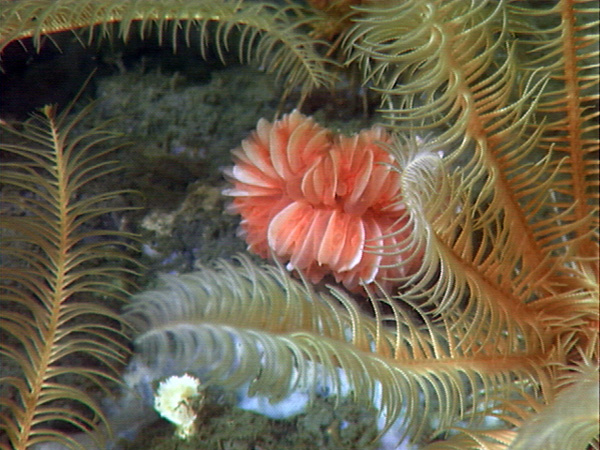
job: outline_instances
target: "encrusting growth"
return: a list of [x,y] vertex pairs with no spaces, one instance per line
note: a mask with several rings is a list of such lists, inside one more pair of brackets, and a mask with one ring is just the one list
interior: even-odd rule
[[226,175],[235,186],[224,193],[235,198],[229,210],[242,216],[241,233],[247,241],[249,250],[264,257],[273,255],[288,262],[287,268],[301,271],[311,282],[316,283],[329,273],[351,290],[360,290],[360,285],[376,282],[389,289],[395,280],[416,270],[419,260],[414,250],[408,250],[408,238],[412,231],[405,206],[402,202],[400,186],[401,174],[393,165],[395,161],[381,146],[391,142],[391,136],[380,127],[376,126],[349,137],[333,134],[296,110],[273,123],[260,119],[255,132],[233,151],[235,166],[226,170]]

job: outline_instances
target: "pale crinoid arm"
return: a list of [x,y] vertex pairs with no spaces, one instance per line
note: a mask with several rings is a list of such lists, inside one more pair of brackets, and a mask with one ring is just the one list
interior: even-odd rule
[[125,0],[27,0],[9,1],[3,0],[0,19],[0,50],[14,40],[32,37],[37,48],[43,35],[52,39],[52,33],[63,31],[88,31],[90,41],[98,28],[103,35],[109,34],[112,24],[118,24],[118,33],[126,41],[134,23],[139,23],[139,31],[144,37],[149,29],[156,28],[161,42],[167,35],[175,49],[179,37],[183,36],[187,44],[191,46],[191,35],[199,35],[202,50],[213,40],[221,58],[224,52],[232,50],[245,63],[252,63],[281,78],[288,88],[297,88],[306,93],[315,88],[330,85],[336,80],[330,67],[333,63],[320,54],[316,47],[327,47],[327,43],[310,37],[303,29],[312,16],[304,17],[304,12],[299,6],[292,3],[283,6],[264,2],[229,0],[222,1],[206,0],[151,0],[143,1]]

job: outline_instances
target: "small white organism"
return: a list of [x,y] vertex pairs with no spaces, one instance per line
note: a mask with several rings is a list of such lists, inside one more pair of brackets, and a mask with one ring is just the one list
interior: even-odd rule
[[185,373],[183,376],[172,376],[160,383],[154,398],[154,408],[161,416],[173,423],[176,427],[176,435],[182,439],[186,439],[194,433],[194,422],[197,416],[192,403],[196,405],[201,402],[200,381],[196,378]]

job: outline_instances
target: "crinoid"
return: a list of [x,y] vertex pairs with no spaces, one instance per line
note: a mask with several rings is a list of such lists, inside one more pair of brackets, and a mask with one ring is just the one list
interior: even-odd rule
[[[598,403],[581,399],[597,398],[599,301],[598,234],[598,2],[563,0],[543,2],[444,0],[368,1],[332,9],[316,1],[302,7],[290,1],[281,11],[263,2],[167,2],[32,0],[4,3],[2,42],[29,37],[36,39],[59,30],[107,30],[113,22],[124,38],[137,20],[142,31],[151,25],[170,35],[198,30],[202,42],[214,35],[222,53],[234,41],[242,55],[283,76],[288,92],[297,88],[303,98],[316,86],[332,84],[348,68],[360,71],[363,84],[381,97],[384,126],[396,136],[386,148],[402,183],[397,200],[406,207],[402,217],[412,230],[402,248],[422,248],[419,266],[393,280],[398,289],[387,295],[370,288],[370,312],[358,307],[354,300],[333,287],[326,294],[272,266],[260,268],[246,260],[167,280],[163,286],[138,295],[125,316],[136,326],[136,359],[152,369],[151,380],[184,371],[193,372],[205,382],[246,388],[246,394],[278,400],[303,389],[311,399],[323,394],[322,383],[331,394],[380,408],[382,431],[399,430],[397,440],[426,449],[598,449]],[[368,250],[393,255],[399,248],[383,245]]]
[[[98,401],[82,387],[105,388],[107,381],[119,383],[119,372],[129,353],[126,344],[125,323],[115,310],[107,305],[108,301],[125,301],[132,283],[129,276],[137,263],[124,251],[130,244],[131,235],[122,231],[95,229],[91,225],[100,215],[119,212],[123,207],[115,206],[113,201],[128,192],[116,191],[83,194],[82,189],[92,181],[118,170],[118,164],[107,159],[110,150],[96,150],[96,145],[114,138],[113,133],[99,128],[83,133],[74,132],[77,122],[90,110],[85,108],[73,117],[68,116],[69,108],[59,115],[50,105],[19,128],[5,127],[5,140],[0,147],[5,154],[0,179],[3,186],[2,239],[2,283],[0,287],[2,310],[0,321],[3,336],[0,345],[3,362],[0,428],[5,434],[0,443],[2,449],[24,450],[39,442],[51,441],[74,447],[78,446],[67,434],[59,431],[64,425],[89,433],[106,420]],[[9,144],[6,134],[13,134]],[[94,435],[101,442],[105,436]]]

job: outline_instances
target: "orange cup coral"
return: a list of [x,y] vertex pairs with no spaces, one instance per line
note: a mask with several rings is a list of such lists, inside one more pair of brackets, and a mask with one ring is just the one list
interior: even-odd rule
[[378,144],[391,142],[390,135],[377,126],[350,137],[335,135],[315,123],[313,119],[295,111],[272,123],[261,118],[255,131],[233,153],[235,165],[225,171],[234,187],[223,192],[234,198],[229,211],[242,214],[241,235],[245,237],[249,250],[266,258],[271,253],[288,262],[287,268],[300,270],[311,282],[316,283],[329,273],[351,290],[359,290],[361,285],[376,281],[388,289],[394,280],[407,274],[415,264],[407,248],[407,238],[411,232],[404,205],[400,201],[400,173],[391,167],[395,159]]

